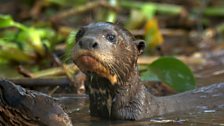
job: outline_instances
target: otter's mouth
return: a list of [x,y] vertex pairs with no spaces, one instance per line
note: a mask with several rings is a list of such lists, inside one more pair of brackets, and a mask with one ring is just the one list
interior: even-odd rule
[[98,58],[92,55],[87,55],[83,54],[85,55],[80,55],[76,60],[75,62],[78,67],[79,67],[81,71],[86,72],[94,72],[99,75],[108,79],[113,85],[117,83],[117,75],[112,73],[111,73],[110,69],[103,64]]

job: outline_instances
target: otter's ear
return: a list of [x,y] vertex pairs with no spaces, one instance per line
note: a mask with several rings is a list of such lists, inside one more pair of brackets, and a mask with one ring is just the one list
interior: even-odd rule
[[145,46],[145,41],[143,40],[135,40],[134,42],[138,50],[138,55],[141,55],[143,53]]

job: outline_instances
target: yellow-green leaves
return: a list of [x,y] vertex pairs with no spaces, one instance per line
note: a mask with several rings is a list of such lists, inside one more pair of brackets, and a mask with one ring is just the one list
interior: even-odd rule
[[[4,36],[0,38],[1,43],[0,44],[0,48],[1,46],[2,50],[0,50],[0,54],[3,55],[7,53],[8,60],[12,60],[24,62],[28,61],[29,58],[32,62],[32,59],[30,59],[30,55],[35,55],[35,54],[39,55],[34,57],[44,57],[46,54],[45,46],[47,45],[49,48],[50,44],[49,40],[55,36],[55,32],[51,29],[47,28],[37,28],[32,26],[30,27],[22,24],[13,20],[11,16],[7,15],[0,15],[0,28],[5,28],[0,33]],[[14,55],[9,52],[13,50],[14,51]],[[8,45],[11,45],[9,49]],[[13,29],[9,28],[13,27]],[[11,46],[12,44],[13,46],[12,48]],[[17,55],[21,54],[20,55],[20,56]]]
[[150,18],[152,19],[148,19],[145,26],[145,39],[147,43],[147,46],[150,48],[154,48],[159,46],[163,44],[164,40],[163,41],[163,37],[160,31],[157,20],[156,18]]
[[26,27],[21,24],[14,21],[11,16],[7,15],[0,15],[0,28],[15,27],[20,28],[18,29],[26,30]]
[[6,15],[0,15],[0,28],[2,28],[9,27],[14,25],[14,22],[10,16]]
[[[108,15],[106,21],[109,22],[115,22],[117,18],[117,13],[115,11],[109,10]],[[117,3],[118,5],[118,0],[109,0],[109,4],[112,6],[117,7],[118,6]]]

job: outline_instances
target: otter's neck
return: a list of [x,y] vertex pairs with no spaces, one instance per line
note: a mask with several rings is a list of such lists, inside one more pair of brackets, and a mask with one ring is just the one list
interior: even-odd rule
[[118,82],[114,84],[111,84],[111,82],[109,80],[94,73],[87,73],[87,80],[85,85],[86,87],[87,93],[89,94],[90,104],[90,109],[91,115],[98,116],[105,118],[110,118],[111,114],[111,111],[113,103],[116,100],[115,97],[118,94],[125,97],[124,99],[128,102],[128,100],[130,100],[131,95],[137,91],[136,88],[140,84],[140,80],[139,75],[137,68],[136,68],[126,74],[129,76],[125,78],[120,78],[123,80],[119,80],[118,78]]

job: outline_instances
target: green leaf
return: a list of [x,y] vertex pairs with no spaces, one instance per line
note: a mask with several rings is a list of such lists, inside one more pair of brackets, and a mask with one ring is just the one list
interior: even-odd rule
[[160,80],[156,74],[149,70],[146,71],[141,74],[141,80],[147,81],[145,80],[156,81],[160,81]]
[[14,27],[18,28],[22,30],[26,30],[27,28],[27,27],[21,24],[14,21],[11,16],[7,15],[0,15],[0,28],[13,27]]
[[29,28],[28,34],[29,36],[28,37],[30,38],[28,38],[31,44],[37,53],[41,55],[42,56],[46,55],[45,54],[45,50],[41,40],[41,32],[37,31],[39,30],[35,28]]
[[77,31],[71,31],[68,36],[66,40],[66,50],[71,50],[73,47],[75,43],[75,38]]
[[41,55],[39,56],[43,56],[45,53],[45,49],[41,40],[41,38],[44,34],[43,31],[42,31],[38,29],[33,27],[30,27],[18,33],[18,36],[17,40],[23,42],[27,43],[39,54]]
[[63,57],[66,62],[68,59],[68,57],[71,57],[72,48],[74,47],[75,41],[75,37],[77,33],[78,32],[74,30],[72,31],[71,31],[66,40],[66,48],[65,57]]
[[14,26],[14,22],[11,16],[5,15],[0,15],[0,28],[4,28]]
[[[115,11],[109,10],[106,21],[109,22],[115,22],[117,18],[117,13]],[[118,4],[118,0],[109,0],[109,4],[112,6],[116,7]]]
[[143,5],[141,9],[142,9],[142,11],[146,17],[148,19],[152,19],[150,18],[154,17],[156,11],[156,7],[155,4],[146,4],[144,5]]
[[[138,1],[134,2],[130,2],[130,0],[122,0],[120,3],[122,7],[130,9],[138,9],[145,8],[146,6],[147,11],[152,10],[156,9],[155,10],[155,12],[167,15],[177,15],[181,14],[184,9],[183,7],[179,5],[167,4],[162,3],[148,2],[136,2]],[[151,16],[151,14],[148,15]]]
[[[193,74],[189,68],[189,67],[179,60],[175,58],[171,57],[161,57],[148,66],[148,71],[142,73],[142,77],[140,77],[144,80],[155,80],[157,79],[163,82],[172,88],[179,92],[184,92],[182,91],[190,90],[195,88],[195,79],[193,75]],[[148,77],[151,76],[153,77]]]
[[[140,27],[141,27],[141,25],[145,22],[145,18],[146,18],[145,14],[144,14],[140,11],[136,9],[132,9],[130,12],[130,16],[128,22],[126,26],[126,28],[131,29],[136,29]],[[139,18],[136,18],[137,17]]]

